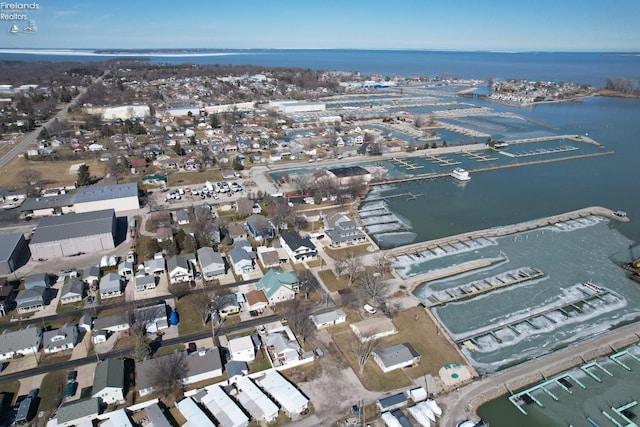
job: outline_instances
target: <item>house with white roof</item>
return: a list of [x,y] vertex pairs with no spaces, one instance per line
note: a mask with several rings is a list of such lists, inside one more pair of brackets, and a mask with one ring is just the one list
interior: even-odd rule
[[238,361],[250,362],[255,360],[255,347],[252,340],[250,335],[230,339],[228,343],[228,348],[231,360]]
[[277,371],[270,371],[263,376],[257,379],[256,383],[277,402],[280,406],[290,418],[298,414],[302,414],[308,410],[308,399],[296,388],[290,383]]
[[176,406],[187,422],[182,427],[217,427],[199,406],[194,401],[191,397],[187,397],[176,403]]
[[273,421],[278,417],[279,409],[277,405],[258,387],[254,384],[252,380],[247,377],[241,377],[235,382],[238,393],[236,397],[240,403],[252,417],[259,422],[264,422],[268,423]]
[[209,411],[215,418],[221,427],[246,427],[249,423],[249,419],[233,400],[224,392],[220,386],[216,385],[205,387],[206,394],[200,398],[201,403],[204,404]]
[[78,329],[75,325],[65,324],[61,328],[54,330],[44,332],[43,337],[43,348],[45,353],[49,354],[63,351],[73,349],[77,343],[78,337]]
[[322,329],[336,324],[346,322],[346,316],[345,312],[341,309],[337,309],[330,311],[311,315],[310,317],[317,329]]
[[160,275],[166,271],[165,264],[165,260],[161,253],[160,255],[149,260],[144,261],[144,271],[148,274]]
[[117,297],[122,295],[122,286],[123,278],[118,274],[111,272],[101,278],[99,287],[100,295],[102,299]]

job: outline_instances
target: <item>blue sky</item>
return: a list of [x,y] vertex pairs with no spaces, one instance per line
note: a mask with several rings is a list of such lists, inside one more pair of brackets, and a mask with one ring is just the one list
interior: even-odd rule
[[[28,19],[34,19],[39,30],[34,34],[9,34],[9,28],[15,21],[21,29],[28,21],[1,19],[0,48],[311,48],[410,49],[448,50],[559,51],[583,50],[596,51],[640,51],[640,31],[634,22],[640,14],[640,0],[535,0],[531,1],[509,0],[398,0],[394,2],[351,0],[328,0],[313,2],[302,0],[239,1],[201,0],[186,1],[114,0],[105,1],[79,0],[43,0],[38,2],[39,10],[26,12]],[[0,13],[9,14],[14,12],[4,9]]]

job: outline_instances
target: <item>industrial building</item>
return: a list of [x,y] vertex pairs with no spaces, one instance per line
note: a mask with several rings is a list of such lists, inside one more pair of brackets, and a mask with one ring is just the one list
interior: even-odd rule
[[43,218],[36,228],[29,244],[29,248],[33,259],[48,259],[76,255],[82,253],[92,253],[115,248],[116,224],[115,212],[112,208],[98,211]]
[[23,233],[0,234],[0,275],[8,275],[21,266],[27,261],[29,257],[28,246],[24,238]]
[[79,189],[75,197],[74,206],[75,213],[81,213],[90,212],[108,209],[114,209],[116,213],[135,210],[140,208],[138,196],[138,188],[137,183],[130,183],[100,186],[83,187]]

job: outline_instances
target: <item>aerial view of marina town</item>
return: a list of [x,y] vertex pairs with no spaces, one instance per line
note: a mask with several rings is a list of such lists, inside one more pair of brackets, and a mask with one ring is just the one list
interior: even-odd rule
[[[635,427],[640,419],[640,217],[639,186],[640,35],[629,20],[640,4],[627,0],[605,17],[598,1],[555,3],[548,23],[534,23],[527,6],[495,0],[481,8],[464,1],[376,10],[359,0],[317,11],[286,0],[278,12],[269,4],[237,5],[194,2],[200,12],[178,33],[174,8],[159,3],[151,8],[116,0],[104,4],[69,0],[63,4],[0,2],[0,261],[0,426],[250,426]],[[489,32],[486,24],[497,20],[505,25]],[[591,23],[568,28],[567,20]]]

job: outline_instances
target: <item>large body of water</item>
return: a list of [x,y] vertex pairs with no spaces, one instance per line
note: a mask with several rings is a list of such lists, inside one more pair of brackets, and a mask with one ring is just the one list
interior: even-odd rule
[[[613,225],[606,221],[594,221],[574,225],[571,230],[546,229],[494,240],[464,253],[439,258],[427,263],[419,262],[402,264],[402,273],[408,276],[469,259],[507,256],[507,263],[451,281],[435,282],[418,290],[418,294],[445,288],[517,267],[535,266],[548,274],[544,280],[495,292],[479,298],[442,307],[434,311],[452,335],[459,336],[485,325],[506,320],[575,297],[575,285],[588,280],[597,281],[618,293],[620,297],[559,325],[540,325],[542,329],[525,331],[519,336],[504,336],[504,346],[487,341],[479,351],[466,351],[469,358],[479,370],[489,372],[543,353],[637,317],[640,300],[640,289],[626,278],[616,264],[638,255],[634,247],[640,239],[640,167],[640,139],[640,100],[596,97],[573,103],[546,104],[524,109],[476,101],[470,101],[500,111],[515,112],[559,129],[531,126],[515,129],[511,123],[477,122],[496,138],[522,137],[555,134],[586,134],[605,145],[604,151],[615,151],[611,155],[474,173],[470,182],[460,185],[449,179],[401,184],[377,190],[376,197],[409,192],[424,195],[411,201],[400,198],[388,198],[384,207],[403,222],[403,230],[381,231],[375,235],[382,246],[393,246],[534,219],[594,205],[627,211],[631,223]],[[387,75],[455,76],[465,78],[517,78],[574,82],[604,85],[606,78],[619,76],[640,79],[640,55],[604,53],[513,53],[325,50],[265,50],[200,55],[146,55],[152,62],[226,64],[246,64],[354,71]],[[586,408],[618,403],[616,399],[639,399],[637,386],[621,396],[602,399],[612,390],[624,390],[637,383],[640,367],[634,365],[632,373],[610,379],[539,411],[533,407],[531,416],[523,416],[504,398],[491,403],[480,411],[493,427],[520,425],[524,427],[566,425],[572,414],[585,412]],[[20,53],[0,53],[0,60],[96,61],[111,57],[82,54],[75,56],[47,52],[39,55]],[[447,134],[447,142],[468,142]],[[572,425],[587,425],[582,417]]]

